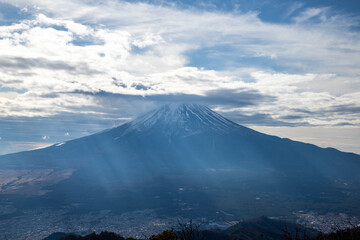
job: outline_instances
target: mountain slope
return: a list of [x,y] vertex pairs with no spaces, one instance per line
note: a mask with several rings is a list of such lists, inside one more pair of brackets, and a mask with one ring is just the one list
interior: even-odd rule
[[[51,207],[66,206],[78,206],[82,209],[102,209],[106,207],[120,211],[148,208],[166,208],[165,214],[196,214],[200,215],[215,214],[219,209],[229,211],[236,215],[256,217],[256,215],[290,214],[295,210],[305,209],[312,210],[350,211],[360,215],[360,207],[353,207],[359,198],[360,172],[360,158],[357,154],[344,153],[334,149],[325,149],[309,144],[289,140],[263,134],[237,124],[225,118],[206,107],[194,104],[184,104],[176,106],[166,105],[118,127],[96,134],[38,150],[0,156],[0,168],[7,170],[12,169],[17,172],[27,170],[47,171],[47,177],[26,181],[33,178],[20,176],[21,181],[13,181],[2,186],[2,192],[7,191],[14,194],[33,193],[37,198],[46,199],[46,204]],[[35,201],[26,205],[41,205],[43,201]]]

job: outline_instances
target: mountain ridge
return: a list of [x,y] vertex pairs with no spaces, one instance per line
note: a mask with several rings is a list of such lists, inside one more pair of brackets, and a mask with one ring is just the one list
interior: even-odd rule
[[257,133],[255,131],[240,125],[227,119],[205,106],[197,104],[167,104],[141,115],[134,119],[117,127],[106,130],[106,132],[117,129],[127,128],[119,137],[136,132],[151,132],[151,130],[158,130],[165,131],[168,136],[186,136],[208,131],[214,131],[220,133],[228,133],[235,130],[251,133]]
[[[338,151],[344,153],[355,155],[360,155],[352,152],[345,152],[337,149],[333,147],[321,147],[314,144],[295,140],[285,137],[284,138],[269,134],[262,133],[234,122],[215,112],[209,108],[203,105],[197,104],[192,104],[186,103],[176,104],[166,104],[159,107],[151,110],[134,118],[133,119],[118,126],[107,129],[93,134],[70,140],[53,144],[49,146],[42,148],[32,150],[28,150],[19,152],[0,155],[0,157],[10,155],[12,155],[24,152],[29,152],[42,150],[51,147],[59,147],[71,142],[97,135],[104,134],[108,133],[112,131],[120,131],[119,136],[116,136],[114,140],[116,140],[121,137],[128,134],[130,132],[148,130],[149,126],[140,126],[147,124],[143,122],[152,121],[152,123],[146,123],[151,126],[155,124],[156,120],[160,120],[161,124],[165,126],[169,125],[170,121],[163,123],[163,119],[161,117],[179,112],[179,110],[184,110],[196,111],[201,110],[201,112],[205,112],[209,115],[215,115],[215,119],[219,119],[221,120],[216,122],[225,122],[225,125],[227,125],[227,130],[231,130],[230,127],[238,128],[244,132],[248,134],[260,134],[266,136],[278,138],[286,141],[290,141],[298,143],[305,144],[317,147],[322,149],[326,149]],[[179,114],[179,118],[171,118],[173,123],[179,122],[176,120],[183,118],[183,115]],[[220,127],[216,127],[211,130],[225,130]],[[192,131],[195,129],[191,129],[185,127],[185,131],[188,132]],[[195,130],[194,133],[189,135],[200,133],[202,131],[197,131]],[[127,128],[125,131],[122,129]],[[159,116],[153,116],[155,115],[161,115]],[[209,112],[212,114],[208,114]],[[225,131],[221,131],[224,133]]]
[[[160,209],[166,214],[201,216],[217,216],[218,209],[239,216],[255,217],[260,210],[264,216],[289,215],[298,210],[341,211],[360,215],[360,207],[353,207],[360,194],[360,155],[341,152],[337,150],[320,148],[314,145],[290,140],[260,133],[230,121],[206,107],[189,104],[176,106],[164,106],[123,125],[88,136],[58,144],[43,149],[0,156],[0,168],[4,171],[13,171],[20,176],[12,185],[4,185],[0,193],[8,191],[23,197],[25,193],[37,199],[38,203],[29,201],[25,205],[31,209],[41,202],[54,208],[62,207],[73,209],[110,209],[120,212],[146,208],[153,209]],[[47,173],[46,177],[30,177],[41,170]],[[19,201],[19,208],[25,204]]]

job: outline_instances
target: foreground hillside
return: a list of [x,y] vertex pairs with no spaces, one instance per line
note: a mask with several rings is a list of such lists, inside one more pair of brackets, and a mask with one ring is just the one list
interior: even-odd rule
[[[294,234],[283,233],[281,236],[274,238],[264,235],[259,239],[278,240],[360,240],[360,227],[354,227],[354,228],[343,230],[339,230],[332,233],[327,234],[323,234],[319,233],[316,237],[309,237],[308,235]],[[201,232],[195,236],[183,237],[179,237],[172,231],[164,231],[163,233],[156,235],[151,236],[148,240],[194,240],[198,239],[205,240],[242,240],[242,238],[232,238],[228,235],[214,232]],[[132,238],[126,239],[114,233],[104,232],[98,234],[93,233],[82,237],[80,236],[70,235],[59,238],[61,239],[53,238],[48,238],[43,240],[136,240]],[[259,238],[249,238],[255,240]]]
[[[201,224],[196,224],[191,221],[187,223],[179,223],[178,230],[166,230],[159,234],[150,236],[150,237],[142,236],[150,240],[193,240],[197,239],[210,240],[230,240],[235,239],[250,240],[273,239],[295,239],[296,236],[305,238],[312,238],[318,235],[320,233],[312,229],[311,229],[289,222],[271,219],[265,217],[261,217],[250,221],[239,223],[225,230],[201,230]],[[44,239],[45,240],[105,240],[124,240],[126,239],[117,234],[109,232],[101,232],[100,234],[92,233],[85,236],[81,236],[73,234],[55,233]],[[130,240],[134,238],[126,238]]]
[[[283,221],[268,219],[270,218],[262,217],[248,222],[239,223],[223,231],[217,230],[198,230],[199,225],[193,224],[184,224],[181,229],[177,231],[171,230],[166,230],[159,234],[150,236],[148,240],[194,240],[198,239],[205,240],[232,240],[236,239],[241,240],[258,240],[262,239],[275,240],[360,240],[360,226],[344,229],[334,229],[333,232],[326,234],[307,228],[303,226]],[[124,238],[120,235],[110,232],[101,232],[100,234],[92,233],[85,236],[81,236],[72,234],[56,233],[42,240],[134,240],[134,238]]]

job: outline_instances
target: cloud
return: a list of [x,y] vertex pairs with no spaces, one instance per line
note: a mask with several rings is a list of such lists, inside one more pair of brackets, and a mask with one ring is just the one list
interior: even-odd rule
[[287,17],[291,16],[292,14],[304,6],[304,3],[300,2],[295,2],[293,3],[292,3],[285,15]]
[[[167,102],[198,102],[228,113],[233,112],[232,116],[240,121],[271,125],[329,125],[344,124],[359,125],[358,103],[360,87],[358,82],[360,59],[360,34],[352,28],[359,25],[357,20],[348,16],[335,14],[330,7],[303,9],[302,3],[294,3],[287,14],[294,20],[288,24],[266,23],[259,18],[259,13],[249,12],[220,12],[178,7],[177,5],[163,5],[157,6],[141,2],[61,0],[57,1],[17,1],[8,3],[27,10],[33,17],[8,25],[0,26],[0,85],[13,90],[0,92],[0,117],[48,117],[72,113],[83,114],[92,114],[98,118],[118,119],[132,117],[146,108]],[[24,88],[25,92],[15,92]]]
[[45,136],[42,137],[42,140],[49,140],[50,138],[50,137],[45,135]]
[[9,69],[15,69],[30,70],[36,68],[41,69],[45,69],[54,71],[63,70],[73,75],[78,74],[92,75],[93,74],[98,74],[102,73],[95,70],[90,69],[86,63],[77,64],[73,66],[63,61],[57,61],[49,60],[45,58],[33,58],[11,57],[7,57],[5,56],[0,59],[0,67],[3,71],[7,71]]
[[322,21],[325,21],[326,19],[326,12],[330,9],[325,7],[323,8],[309,8],[302,12],[301,12],[299,16],[294,17],[294,20],[298,23],[304,22],[314,18],[318,18]]
[[248,114],[242,114],[237,111],[233,111],[235,112],[227,112],[221,113],[225,116],[240,124],[246,125],[250,125],[271,126],[281,126],[292,127],[305,126],[309,126],[309,124],[305,122],[295,123],[297,122],[293,123],[285,120],[289,120],[287,119],[274,119],[271,115],[267,114],[258,113],[252,114],[246,115]]
[[[236,90],[230,89],[219,89],[215,90],[210,90],[205,92],[204,95],[190,94],[177,93],[173,94],[157,94],[144,96],[134,95],[117,94],[105,92],[92,93],[90,92],[77,92],[80,94],[90,95],[97,98],[100,101],[106,101],[109,99],[116,106],[121,106],[116,102],[125,100],[131,102],[142,102],[141,105],[145,102],[152,102],[156,105],[159,105],[167,103],[196,103],[205,105],[216,106],[222,105],[231,106],[243,107],[248,106],[257,106],[258,104],[271,102],[276,101],[276,97],[268,95],[262,94],[255,90],[240,89]],[[103,105],[107,103],[103,103],[99,105]]]

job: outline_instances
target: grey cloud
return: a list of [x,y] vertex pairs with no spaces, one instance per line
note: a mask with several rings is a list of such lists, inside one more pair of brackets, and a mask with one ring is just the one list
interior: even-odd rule
[[52,93],[41,94],[40,97],[45,98],[55,98],[59,97],[59,94],[54,92],[50,92]]
[[[291,123],[291,125],[302,126],[315,126],[317,125],[306,123],[305,120],[309,118],[316,119],[325,119],[329,121],[339,119],[343,116],[342,122],[334,124],[328,124],[334,126],[353,126],[357,125],[350,122],[353,120],[355,120],[360,117],[360,107],[355,104],[343,104],[341,105],[332,106],[318,110],[312,110],[312,111],[305,109],[289,109],[296,114],[293,114],[282,116],[279,119],[282,121],[286,122],[294,120],[298,122],[302,122],[301,124],[297,123]],[[301,113],[297,115],[296,113]],[[286,124],[282,126],[287,126]],[[262,125],[266,125],[265,123]]]
[[338,123],[332,126],[354,126],[354,124],[346,122],[340,122],[342,123]]
[[149,90],[151,87],[146,86],[141,83],[134,83],[130,86],[136,89],[137,90]]
[[127,85],[120,80],[119,80],[114,77],[112,77],[113,83],[114,85],[119,87],[126,88],[127,88]]
[[301,119],[305,116],[297,115],[284,115],[286,116],[282,116],[281,119],[288,120],[296,120]]
[[354,104],[347,104],[345,105],[338,105],[331,108],[326,111],[329,112],[334,112],[348,114],[360,114],[360,106],[358,106]]
[[256,105],[264,102],[268,102],[275,101],[276,97],[268,95],[264,95],[257,91],[242,90],[222,89],[206,91],[204,96],[200,95],[190,94],[167,94],[169,95],[162,94],[146,96],[146,99],[154,101],[161,103],[174,102],[178,102],[180,103],[184,102],[197,103],[210,106],[215,105],[223,105],[241,107]]
[[270,115],[261,113],[248,115],[242,114],[239,112],[224,112],[223,115],[231,120],[240,124],[249,125],[271,126],[285,126],[289,127],[304,126],[310,126],[310,124],[306,123],[293,123],[276,119],[275,119]]
[[152,101],[158,104],[170,103],[185,103],[183,102],[197,103],[210,106],[217,105],[225,105],[229,106],[242,107],[256,105],[266,102],[272,102],[276,100],[276,97],[270,95],[266,95],[254,90],[249,90],[243,89],[239,90],[227,89],[219,89],[205,92],[204,96],[200,95],[190,94],[164,94],[148,95],[144,97],[139,95],[133,95],[119,94],[101,91],[96,93],[90,92],[76,91],[73,93],[81,94],[90,95],[98,97],[106,101],[105,99],[111,99],[111,104],[117,99],[133,101]]
[[276,96],[267,95],[263,94],[258,91],[254,90],[250,90],[244,89],[240,90],[218,89],[220,90],[215,90],[207,91],[206,94],[209,103],[215,104],[235,106],[240,106],[255,105],[266,102],[272,102],[276,100]]
[[292,111],[300,113],[311,114],[315,113],[314,112],[309,110],[297,108],[296,109],[292,109]]
[[303,113],[308,115],[308,116],[312,115],[313,116],[319,115],[334,114],[356,114],[360,114],[360,106],[353,104],[344,104],[342,105],[337,105],[329,107],[325,109],[323,109],[316,111],[312,111],[304,109],[291,109],[295,112]]
[[9,84],[20,84],[24,82],[23,80],[7,80],[5,81],[0,79],[0,83],[2,84],[6,84],[4,83]]
[[[76,91],[72,94],[81,94],[91,96],[95,98],[98,105],[96,106],[87,107],[86,110],[101,113],[109,119],[115,119],[121,117],[128,117],[132,118],[149,110],[167,103],[196,103],[212,107],[224,106],[242,108],[240,107],[256,106],[263,103],[268,103],[277,100],[273,96],[261,94],[262,93],[256,91],[238,90],[221,89],[206,92],[205,96],[190,94],[163,94],[143,96],[137,95],[116,94],[102,91],[98,92],[90,92]],[[227,114],[225,115],[229,118],[240,123],[244,121],[247,123],[256,123],[274,126],[293,126],[294,124],[287,123],[286,121],[274,120],[268,115],[240,116],[237,112],[235,115]],[[72,111],[85,110],[81,109],[71,108]]]
[[61,70],[69,72],[71,74],[77,74],[90,75],[102,73],[100,71],[92,69],[85,63],[80,63],[76,65],[71,65],[63,61],[56,60],[56,61],[43,58],[33,58],[13,57],[7,56],[9,57],[0,57],[0,69],[4,70],[11,69],[17,69],[22,70],[27,69],[40,68],[54,70]]

